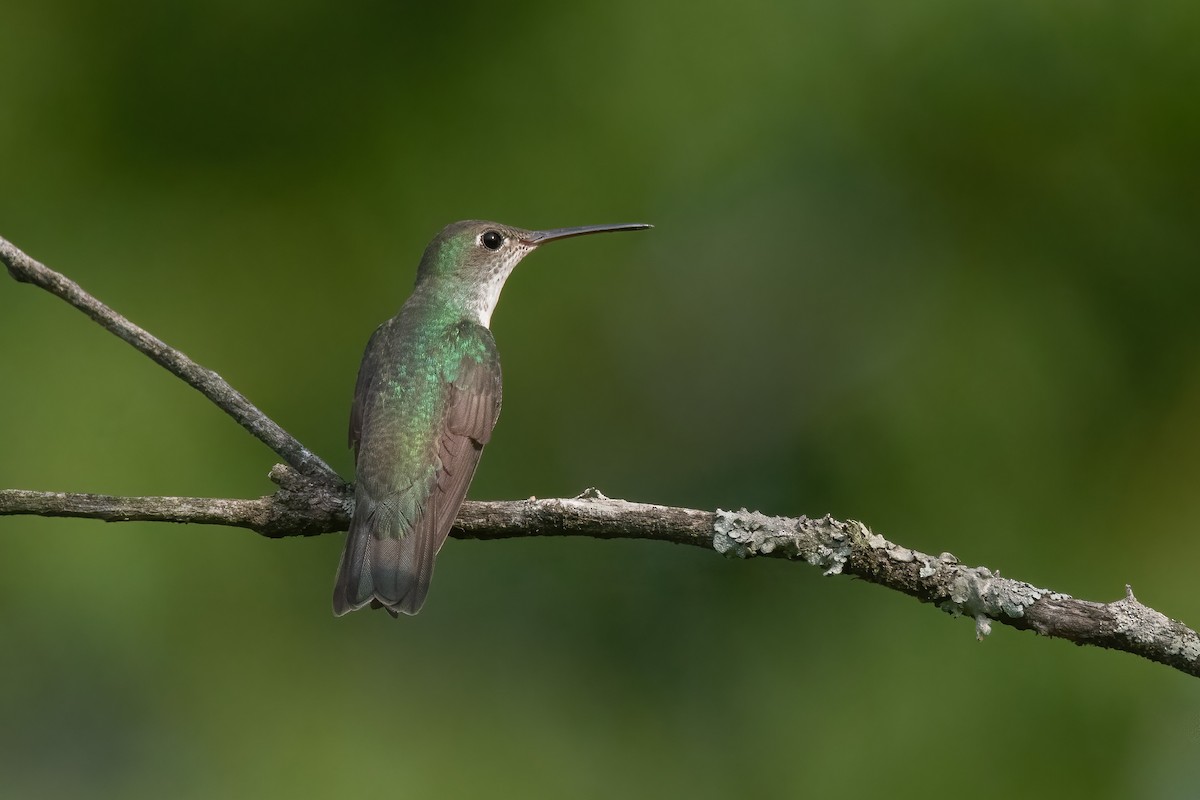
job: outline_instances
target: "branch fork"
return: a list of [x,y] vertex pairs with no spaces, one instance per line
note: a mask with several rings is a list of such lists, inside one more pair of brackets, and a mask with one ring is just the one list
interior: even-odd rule
[[[1200,678],[1200,638],[1194,630],[1140,603],[1127,585],[1124,597],[1108,604],[1088,601],[1001,576],[998,571],[964,565],[949,552],[934,556],[893,543],[854,520],[773,517],[745,510],[711,512],[610,499],[592,487],[575,498],[464,503],[451,534],[457,538],[496,539],[533,536],[575,536],[647,539],[701,547],[735,558],[770,557],[803,561],[821,569],[826,576],[846,574],[898,591],[957,616],[972,618],[979,640],[990,633],[993,622],[1055,638],[1128,652]],[[138,520],[244,527],[271,538],[318,535],[346,530],[353,508],[353,490],[328,465],[258,409],[216,373],[200,365],[109,308],[74,283],[0,238],[0,257],[14,280],[38,286],[72,305],[196,389],[284,460],[268,474],[278,488],[273,494],[253,499],[178,497],[131,497],[0,489],[0,514],[93,518],[112,522]]]

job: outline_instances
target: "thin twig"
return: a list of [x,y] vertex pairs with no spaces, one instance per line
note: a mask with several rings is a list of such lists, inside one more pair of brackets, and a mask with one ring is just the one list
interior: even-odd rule
[[[705,511],[628,502],[607,498],[593,489],[577,498],[465,503],[451,534],[457,538],[496,539],[537,536],[581,536],[607,539],[634,538],[690,545],[741,558],[767,556],[806,562],[822,569],[825,575],[847,574],[903,593],[953,614],[972,617],[979,639],[989,634],[992,621],[1068,641],[1128,652],[1200,678],[1200,639],[1195,631],[1138,602],[1127,586],[1125,598],[1109,603],[1089,602],[1002,576],[984,567],[968,567],[946,552],[936,557],[894,544],[853,520],[769,517],[753,512]],[[246,527],[273,538],[341,531],[347,527],[353,501],[348,487],[335,488],[302,477],[279,464],[271,476],[282,488],[274,495],[252,500],[158,497],[124,497],[0,490],[0,515],[25,514],[98,518],[109,521],[136,520],[205,523]]]
[[199,391],[233,418],[256,438],[263,442],[301,474],[335,485],[342,481],[328,465],[258,409],[215,372],[200,365],[102,303],[69,279],[32,258],[0,236],[0,259],[15,280],[33,284],[68,302],[105,328]]

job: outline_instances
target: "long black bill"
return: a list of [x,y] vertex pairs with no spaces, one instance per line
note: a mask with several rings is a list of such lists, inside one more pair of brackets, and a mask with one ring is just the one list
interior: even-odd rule
[[639,223],[628,223],[626,224],[578,226],[539,231],[532,231],[523,241],[529,244],[538,245],[549,241],[598,233],[641,230],[653,227],[652,225]]

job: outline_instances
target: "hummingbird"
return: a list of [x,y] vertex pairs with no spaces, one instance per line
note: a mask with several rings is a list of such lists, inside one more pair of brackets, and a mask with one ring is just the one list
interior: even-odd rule
[[354,452],[356,473],[355,506],[336,579],[332,608],[337,617],[367,605],[385,608],[394,617],[419,613],[429,589],[435,558],[450,531],[501,409],[502,382],[499,356],[489,325],[504,283],[519,262],[543,243],[584,235],[647,229],[647,224],[596,225],[532,231],[492,222],[471,220],[449,224],[430,242],[421,259],[413,292],[397,315],[379,325],[368,341],[357,378],[349,425],[349,443]]

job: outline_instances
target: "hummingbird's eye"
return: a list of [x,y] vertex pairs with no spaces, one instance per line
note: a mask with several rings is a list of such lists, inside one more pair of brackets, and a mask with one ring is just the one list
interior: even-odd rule
[[494,251],[499,249],[504,240],[503,236],[498,231],[492,230],[488,230],[481,235],[480,240],[484,247]]

